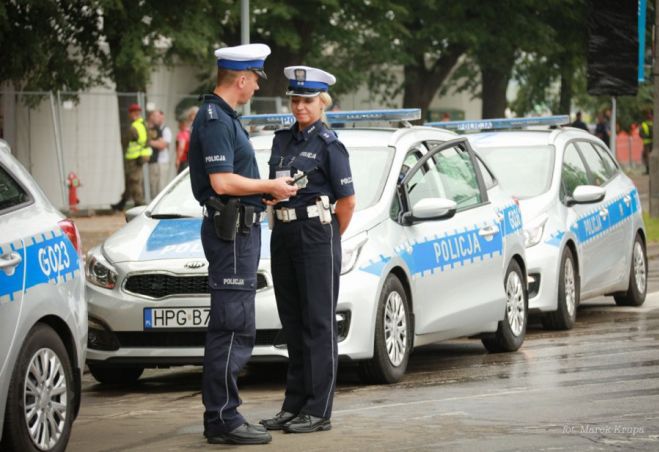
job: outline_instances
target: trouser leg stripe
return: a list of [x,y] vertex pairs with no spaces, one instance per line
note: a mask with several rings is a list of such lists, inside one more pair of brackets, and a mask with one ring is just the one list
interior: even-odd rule
[[219,412],[220,420],[224,424],[223,416],[223,412],[229,402],[228,374],[231,358],[231,352],[233,343],[234,335],[235,333],[232,332],[227,358],[225,369],[225,377],[226,399],[225,403],[222,407]]
[[325,418],[327,412],[333,388],[335,380],[334,345],[334,334],[333,329],[335,320],[333,315],[334,293],[334,287],[333,280],[334,282],[333,269],[334,262],[333,245],[333,227],[332,223],[329,223],[330,229],[330,246],[331,266],[329,274],[330,278],[330,302],[329,306],[330,312],[331,340],[331,344],[332,350],[331,354],[332,370],[332,377],[326,398],[326,402],[323,414]]

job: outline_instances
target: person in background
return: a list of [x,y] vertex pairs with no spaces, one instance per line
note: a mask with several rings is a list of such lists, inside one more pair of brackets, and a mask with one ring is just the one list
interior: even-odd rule
[[152,151],[148,164],[149,186],[150,199],[153,199],[159,191],[160,171],[160,167],[158,163],[158,155],[160,151],[164,146],[162,138],[162,133],[159,124],[159,114],[158,110],[147,111],[147,127],[149,139],[147,144],[151,147]]
[[111,205],[112,209],[118,211],[122,211],[127,203],[131,198],[136,206],[144,204],[143,181],[143,174],[142,165],[149,161],[152,151],[148,144],[148,134],[145,122],[141,115],[141,108],[139,104],[133,103],[128,107],[128,117],[130,121],[130,127],[126,133],[122,136],[122,142],[124,149],[124,165],[125,187],[120,200],[116,203]]
[[570,125],[572,127],[578,128],[582,129],[586,131],[590,131],[589,130],[586,124],[582,119],[582,115],[581,111],[577,111],[575,119]]
[[188,154],[189,150],[191,129],[193,121],[198,111],[198,107],[194,106],[185,111],[183,118],[179,122],[179,130],[176,137],[176,166],[177,174],[181,173],[184,169],[188,167]]
[[645,167],[645,174],[649,174],[650,167],[649,162],[650,153],[652,152],[653,140],[653,111],[649,109],[646,113],[646,117],[641,123],[639,130],[639,134],[642,140],[643,144],[642,160]]
[[[157,193],[161,192],[170,180],[170,146],[172,142],[172,130],[167,126],[164,112],[162,110],[158,110],[159,115],[158,116],[159,125],[161,133],[161,139],[160,148],[158,154],[158,161],[160,176]],[[152,196],[156,196],[153,193]]]
[[605,117],[603,113],[599,113],[597,119],[595,130],[595,135],[603,141],[608,148],[609,144],[609,134]]

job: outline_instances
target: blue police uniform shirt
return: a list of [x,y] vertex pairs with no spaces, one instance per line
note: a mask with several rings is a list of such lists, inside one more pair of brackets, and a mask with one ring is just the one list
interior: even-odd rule
[[298,170],[308,174],[308,182],[306,187],[298,191],[296,196],[291,197],[288,201],[279,203],[275,208],[284,207],[291,208],[307,206],[315,203],[318,196],[327,195],[332,203],[341,198],[355,194],[354,190],[348,152],[345,147],[338,139],[335,133],[329,129],[319,120],[302,131],[298,131],[298,123],[294,124],[291,128],[278,130],[273,140],[271,157],[269,161],[269,178],[274,178],[283,171],[288,171],[292,177]]
[[[242,126],[235,111],[220,97],[213,93],[204,95],[202,104],[193,122],[188,157],[193,194],[202,206],[210,196],[216,196],[225,201],[231,196],[218,196],[211,186],[209,175],[215,173],[234,173],[249,178],[256,179],[260,178],[254,150],[249,140],[249,134]],[[262,195],[239,196],[242,203],[254,206],[263,211]]]

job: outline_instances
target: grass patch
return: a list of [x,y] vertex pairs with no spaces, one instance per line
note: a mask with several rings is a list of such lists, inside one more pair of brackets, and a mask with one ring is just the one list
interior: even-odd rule
[[659,218],[654,218],[650,217],[648,213],[644,211],[643,216],[647,237],[648,242],[659,242]]

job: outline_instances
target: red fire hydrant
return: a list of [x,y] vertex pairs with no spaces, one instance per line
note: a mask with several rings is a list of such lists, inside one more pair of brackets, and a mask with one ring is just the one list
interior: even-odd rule
[[75,172],[71,171],[68,175],[67,180],[68,193],[69,211],[74,212],[78,211],[77,205],[79,204],[79,200],[77,196],[77,189],[81,184],[79,179]]

